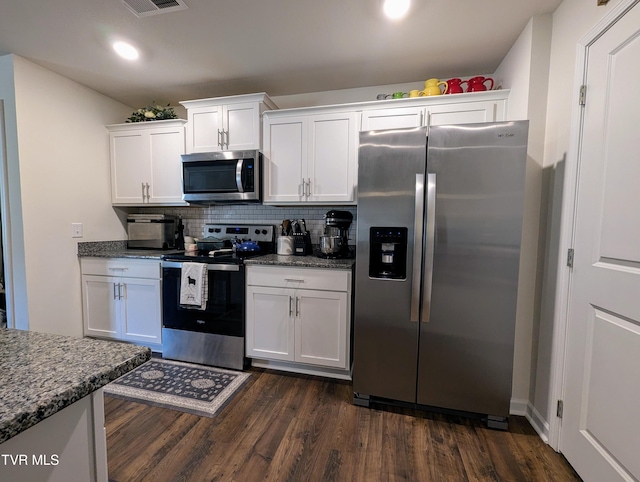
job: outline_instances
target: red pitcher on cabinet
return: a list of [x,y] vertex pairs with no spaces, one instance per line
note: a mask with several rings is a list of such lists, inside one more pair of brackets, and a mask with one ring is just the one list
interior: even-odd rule
[[462,84],[468,83],[467,81],[463,81],[459,78],[452,78],[447,81],[448,87],[448,91],[445,93],[452,94],[459,93],[463,93],[464,91]]
[[[494,81],[492,78],[480,76],[472,78],[468,80],[468,87],[467,92],[484,91],[488,90],[492,90],[494,86]],[[491,85],[488,89],[484,82],[489,81]]]

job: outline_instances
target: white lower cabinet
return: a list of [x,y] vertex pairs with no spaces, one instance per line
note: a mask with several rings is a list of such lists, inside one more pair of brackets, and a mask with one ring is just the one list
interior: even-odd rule
[[132,260],[120,258],[83,258],[81,262],[84,335],[105,338],[110,338],[138,343],[157,348],[161,346],[161,301],[160,260]]
[[[247,356],[254,359],[254,365],[271,367],[306,373],[313,373],[349,379],[350,349],[351,271],[326,269],[261,266],[248,266],[247,271],[246,345]],[[282,364],[261,364],[255,360],[286,362]]]

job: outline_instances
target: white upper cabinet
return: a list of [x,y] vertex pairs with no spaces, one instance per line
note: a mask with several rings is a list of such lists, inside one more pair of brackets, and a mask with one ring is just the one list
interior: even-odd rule
[[249,150],[262,148],[262,114],[267,110],[278,109],[266,94],[260,93],[179,102],[187,109],[186,142],[186,154],[235,150]]
[[333,203],[354,204],[356,195],[358,129],[358,117],[355,111],[346,109],[320,108],[267,112],[264,117],[264,203],[269,204],[329,204]]
[[506,120],[506,103],[508,96],[508,90],[478,92],[467,94],[458,94],[383,101],[384,102],[363,107],[361,131],[438,125],[476,123]]
[[185,151],[184,119],[121,124],[106,126],[109,132],[110,144],[112,205],[188,205],[182,199],[181,156]]
[[367,110],[362,112],[362,124],[360,130],[364,131],[402,128],[419,127],[424,125],[425,112],[426,110],[424,106],[415,106],[411,107],[402,107],[378,109]]
[[265,204],[316,204],[355,204],[357,197],[357,153],[360,131],[417,127],[434,125],[474,123],[506,120],[506,103],[510,91],[501,90],[461,94],[367,102],[320,107],[298,108],[266,112],[263,117],[264,137],[264,168],[263,187]]

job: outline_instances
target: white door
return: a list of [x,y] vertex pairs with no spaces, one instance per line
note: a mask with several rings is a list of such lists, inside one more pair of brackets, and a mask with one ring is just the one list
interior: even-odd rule
[[305,116],[282,119],[270,120],[265,123],[264,174],[264,180],[263,185],[265,202],[293,202],[298,203],[304,199],[303,172],[303,165],[306,166],[306,155],[307,137]]
[[118,286],[119,278],[103,276],[83,275],[82,280],[84,334],[90,336],[117,338],[120,334],[119,324],[120,314],[120,307]]
[[295,303],[296,318],[295,323],[296,352],[295,361],[317,365],[347,369],[346,357],[347,329],[347,293],[341,292],[306,290],[298,290],[296,294]]
[[226,106],[224,110],[225,138],[225,150],[243,150],[260,149],[260,116],[258,103],[241,103]]
[[161,312],[161,297],[160,280],[129,278],[122,278],[122,287],[120,291],[122,307],[122,319],[121,323],[123,339],[145,343],[161,344],[161,331],[162,327]]
[[252,286],[248,286],[246,304],[246,353],[248,357],[277,360],[294,361],[294,356],[294,291],[289,289]]
[[110,134],[112,194],[112,203],[117,204],[135,204],[144,202],[146,193],[146,183],[151,182],[150,175],[149,147],[147,142],[149,138],[147,132],[139,130],[131,131],[114,132]]
[[164,204],[188,204],[182,200],[182,169],[181,156],[184,152],[184,129],[181,125],[171,128],[152,129],[149,133],[150,138],[151,164],[150,186],[149,191],[150,196],[149,203]]
[[404,108],[400,108],[380,109],[362,112],[362,122],[361,131],[389,129],[419,127],[424,125],[424,121],[425,107],[408,107]]
[[498,102],[494,101],[486,101],[484,102],[473,102],[435,105],[427,108],[427,125],[431,126],[440,125],[490,122],[497,121]]
[[223,115],[223,105],[212,105],[214,106],[198,107],[188,109],[188,121],[186,125],[186,153],[215,152],[223,150],[222,145]]
[[355,191],[357,172],[357,167],[356,163],[359,131],[357,127],[356,116],[353,112],[314,115],[310,117],[309,130],[308,163],[306,176],[308,185],[308,193],[307,200],[313,202],[355,202]]
[[586,77],[587,95],[582,128],[574,237],[575,257],[569,299],[565,374],[564,409],[561,431],[560,449],[584,481],[635,481],[640,479],[640,288],[640,91],[632,81],[640,76],[640,5],[636,5],[588,48]]

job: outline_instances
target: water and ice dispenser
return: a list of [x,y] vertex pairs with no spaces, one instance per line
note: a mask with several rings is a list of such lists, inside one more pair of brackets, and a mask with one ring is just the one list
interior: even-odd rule
[[407,245],[407,227],[370,227],[369,266],[369,275],[371,278],[394,279],[406,279]]

